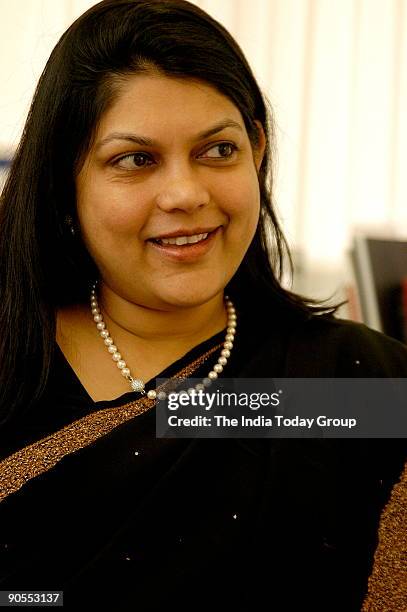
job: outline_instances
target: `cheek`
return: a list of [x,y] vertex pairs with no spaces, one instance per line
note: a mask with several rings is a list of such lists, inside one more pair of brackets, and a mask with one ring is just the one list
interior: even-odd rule
[[120,236],[133,235],[138,232],[145,222],[146,212],[142,195],[139,193],[135,196],[129,186],[104,184],[103,188],[91,182],[84,191],[78,190],[78,215],[84,231],[90,238],[95,235],[107,237],[115,235]]
[[231,181],[230,185],[227,190],[227,208],[226,212],[230,218],[231,224],[240,230],[243,234],[247,234],[253,231],[257,225],[260,209],[260,194],[257,176],[249,174],[238,181]]

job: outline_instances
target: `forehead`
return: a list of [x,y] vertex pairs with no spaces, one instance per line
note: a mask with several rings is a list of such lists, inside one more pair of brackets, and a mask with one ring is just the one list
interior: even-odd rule
[[232,101],[212,86],[202,81],[182,78],[169,77],[158,74],[130,75],[121,82],[117,89],[113,103],[102,116],[97,129],[97,138],[104,138],[110,131],[133,130],[148,130],[148,136],[152,136],[165,133],[166,135],[196,133],[208,125],[227,118],[237,121],[244,129],[244,122],[239,110]]

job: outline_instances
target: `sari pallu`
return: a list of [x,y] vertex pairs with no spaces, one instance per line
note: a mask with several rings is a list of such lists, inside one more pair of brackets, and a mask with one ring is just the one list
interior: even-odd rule
[[[247,611],[265,606],[282,611],[310,607],[315,610],[360,610],[374,551],[380,511],[385,502],[388,490],[379,481],[389,485],[397,479],[401,466],[395,453],[395,441],[323,440],[156,440],[154,410],[145,410],[70,453],[8,495],[0,505],[0,523],[3,558],[0,589],[64,590],[64,608],[76,610],[82,602],[94,609],[135,610],[162,610],[169,605],[183,609],[205,609],[209,605]],[[301,336],[291,327],[273,331],[271,338],[254,334],[252,325],[243,324],[240,337],[241,348],[230,362],[229,376],[287,376],[297,368],[298,376],[316,363],[301,357]],[[186,356],[187,365],[219,338],[215,337]],[[327,332],[319,331],[320,352],[327,351]],[[402,349],[393,350],[394,373],[402,356]],[[102,411],[95,410],[86,416],[109,415],[109,401]],[[197,376],[205,376],[209,368],[205,361],[196,371]],[[338,343],[328,351],[338,359]],[[125,414],[126,406],[118,402],[118,413]],[[310,339],[302,340],[309,352]],[[315,327],[309,334],[317,338]],[[391,347],[383,350],[391,356]]]

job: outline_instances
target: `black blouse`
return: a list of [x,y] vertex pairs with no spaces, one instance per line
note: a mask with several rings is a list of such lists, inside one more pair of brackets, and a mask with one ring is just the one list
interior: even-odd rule
[[[379,516],[405,460],[405,440],[272,439],[156,439],[154,407],[114,429],[83,448],[65,454],[57,464],[31,479],[0,502],[1,590],[64,590],[64,609],[77,610],[81,605],[92,609],[160,611],[170,608],[198,610],[267,610],[281,612],[306,609],[345,612],[360,611],[376,544]],[[363,326],[326,316],[307,319],[281,318],[270,315],[269,319],[239,316],[235,345],[223,375],[233,377],[407,377],[407,350],[403,345]],[[60,350],[56,348],[47,389],[38,407],[3,432],[1,452],[4,467],[16,451],[43,439],[88,416],[126,405],[139,396],[131,391],[112,401],[93,402]],[[168,378],[224,339],[224,330],[200,344],[159,375]],[[204,378],[217,359],[216,351],[193,375]]]

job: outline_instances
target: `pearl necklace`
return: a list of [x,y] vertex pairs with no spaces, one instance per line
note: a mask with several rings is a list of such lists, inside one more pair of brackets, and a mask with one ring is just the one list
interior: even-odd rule
[[[97,280],[92,286],[90,300],[91,306],[91,310],[97,329],[114,361],[124,377],[129,381],[131,390],[145,394],[145,383],[140,379],[133,378],[127,365],[109,333],[104,322],[98,303],[96,290]],[[188,393],[203,390],[212,383],[224,369],[230,356],[235,334],[237,322],[237,315],[232,301],[225,295],[228,318],[226,334],[220,356],[213,368],[202,382],[187,390]],[[157,399],[164,400],[167,395],[162,391],[158,393],[156,390],[149,390],[146,395],[150,399]]]

